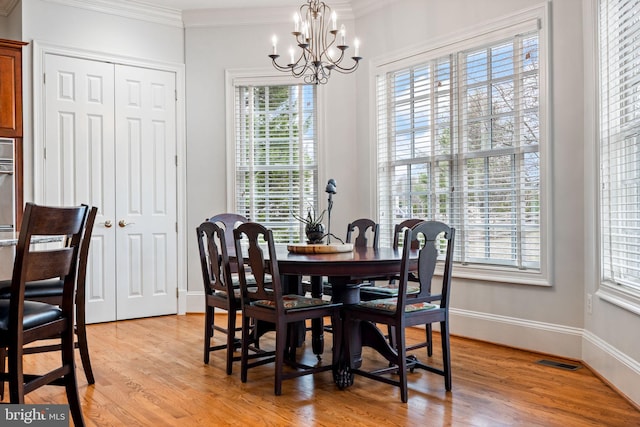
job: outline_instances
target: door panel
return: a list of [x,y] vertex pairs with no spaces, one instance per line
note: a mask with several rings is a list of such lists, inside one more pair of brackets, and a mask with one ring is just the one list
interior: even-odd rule
[[116,139],[118,146],[116,152],[116,198],[118,229],[117,246],[118,283],[117,300],[117,319],[173,313],[177,313],[177,239],[176,180],[175,73],[124,66],[116,66]]
[[88,203],[99,207],[93,235],[87,272],[87,323],[177,313],[176,195],[175,73],[118,65],[51,54],[45,56],[45,140],[44,203],[58,205]]
[[112,64],[57,55],[47,54],[45,58],[45,119],[44,204],[57,205],[73,205],[84,203],[97,206],[98,210],[91,243],[87,271],[86,307],[87,323],[116,320],[115,229],[106,227],[105,221],[113,221],[115,217],[114,122],[114,68]]

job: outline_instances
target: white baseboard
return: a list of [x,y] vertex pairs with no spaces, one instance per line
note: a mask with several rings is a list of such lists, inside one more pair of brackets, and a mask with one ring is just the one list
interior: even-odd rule
[[640,362],[629,357],[590,332],[583,329],[490,314],[451,308],[450,313],[450,330],[452,334],[560,357],[583,362],[598,375],[629,400],[640,408]]
[[582,360],[593,370],[620,393],[640,407],[640,362],[629,357],[604,341],[589,331],[585,331],[583,342]]
[[498,315],[451,308],[450,313],[450,330],[451,334],[472,338],[536,352],[552,355],[575,360],[582,360],[582,345],[583,329]]
[[205,304],[204,297],[204,291],[187,291],[186,300],[186,313],[204,313]]
[[177,313],[181,315],[186,314],[187,310],[187,299],[188,291],[184,289],[178,289],[178,304]]

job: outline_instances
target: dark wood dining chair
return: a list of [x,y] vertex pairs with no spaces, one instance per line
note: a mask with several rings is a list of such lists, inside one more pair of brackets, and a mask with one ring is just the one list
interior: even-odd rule
[[[409,218],[411,219],[406,219],[399,223],[394,226],[394,237],[392,247],[397,249],[400,247],[401,239],[404,247],[406,241],[407,240],[403,239],[405,230],[412,228],[419,223],[424,221],[424,219],[416,218]],[[415,239],[411,239],[411,249],[418,249],[420,243]]]
[[[376,281],[383,282],[379,284],[373,284],[370,286],[363,286],[361,289],[361,299],[374,299],[386,296],[397,294],[397,286],[395,283],[399,276],[390,276],[388,277],[375,278]],[[399,249],[401,245],[401,242],[404,247],[404,243],[402,240],[404,231],[425,220],[417,218],[410,218],[412,219],[407,219],[394,226],[393,239],[392,247],[395,249]],[[417,249],[420,242],[413,240],[410,245],[412,249]],[[410,280],[415,280],[415,276],[410,274]]]
[[[75,426],[84,426],[84,422],[77,387],[74,352],[74,340],[75,289],[81,240],[88,212],[88,206],[70,207],[49,207],[26,203],[16,253],[12,278],[10,299],[0,300],[0,347],[6,348],[8,356],[8,370],[0,375],[9,385],[10,403],[23,404],[26,394],[44,385],[64,385],[73,421]],[[50,339],[61,339],[61,365],[45,373],[27,374],[23,372],[24,345]],[[64,282],[62,299],[60,305],[25,300],[25,287],[27,282],[61,278]],[[39,248],[31,243],[31,236],[68,236],[68,244],[55,249]]]
[[[86,327],[86,277],[89,252],[93,229],[98,209],[97,207],[91,207],[87,216],[79,252],[78,269],[76,277],[75,305],[76,311],[76,319],[75,332],[77,339],[74,346],[79,350],[83,368],[88,384],[94,384],[95,380],[90,359]],[[53,279],[25,283],[25,296],[26,300],[58,305],[62,303],[64,288],[64,280],[57,278]],[[31,346],[24,349],[24,354],[28,354],[60,350],[60,344],[50,344],[41,346]],[[0,299],[9,299],[11,295],[11,280],[0,281]],[[5,350],[0,350],[0,371],[4,372],[6,354]],[[3,397],[4,388],[0,388],[0,397]]]
[[[248,369],[268,363],[275,362],[275,374],[274,391],[275,395],[281,395],[283,380],[330,370],[334,366],[318,364],[311,366],[295,360],[296,337],[295,328],[308,319],[317,319],[330,316],[334,327],[334,331],[333,360],[337,360],[340,344],[339,310],[342,305],[317,298],[294,294],[284,294],[278,264],[272,231],[260,224],[249,222],[239,225],[234,231],[234,237],[239,270],[243,319],[242,326],[241,381],[247,382]],[[265,322],[275,325],[275,350],[266,352],[253,361],[249,361],[250,325],[259,322]],[[246,273],[249,268],[252,272],[251,276],[254,283],[248,283]],[[284,370],[285,363],[294,369]],[[246,245],[246,249],[243,253],[242,244]]]
[[[249,219],[239,214],[233,213],[221,213],[208,218],[206,221],[216,224],[224,231],[224,235],[227,246],[227,252],[230,257],[234,258],[235,252],[233,230],[240,224],[248,222]],[[231,268],[231,273],[237,273],[237,266],[232,263]],[[237,280],[235,277],[236,284],[238,284]]]
[[[399,291],[397,296],[361,302],[355,305],[344,306],[346,337],[357,337],[356,331],[361,322],[371,322],[375,324],[387,325],[394,330],[395,348],[390,348],[385,355],[391,366],[372,370],[364,369],[360,366],[351,366],[352,373],[400,387],[402,403],[408,401],[407,370],[419,368],[444,376],[445,390],[451,391],[451,374],[449,328],[449,305],[455,230],[443,223],[435,221],[423,221],[404,232],[405,241],[420,241],[417,273],[419,289],[417,294],[408,294],[409,278],[409,265],[412,252],[412,245],[403,245],[403,255],[398,285]],[[440,324],[442,351],[442,369],[424,363],[412,356],[407,356],[408,349],[405,340],[405,327],[436,323]],[[431,288],[435,270],[440,257],[444,253],[441,285],[437,292]],[[347,350],[350,355],[359,352],[352,340],[348,340]]]
[[[348,224],[345,242],[354,244],[354,248],[370,246],[376,248],[378,247],[379,237],[379,224],[372,220],[367,218],[361,218],[353,221]],[[330,283],[325,280],[322,285],[322,294],[332,295],[332,287]],[[321,296],[312,291],[312,296],[317,297]],[[331,327],[325,328],[330,331]]]
[[[399,276],[391,276],[372,279],[369,284],[363,284],[360,289],[360,298],[365,301],[397,296],[398,292],[398,287],[397,282]],[[403,236],[405,231],[424,221],[423,219],[415,218],[405,220],[394,226],[393,243],[393,249],[399,249],[401,244],[404,246]],[[415,348],[426,347],[428,356],[432,356],[433,351],[432,342],[432,326],[429,324],[425,326],[425,341]],[[388,338],[392,346],[395,347],[393,328],[389,328],[388,334]],[[415,294],[418,290],[418,286],[410,283],[408,286],[408,294]],[[409,282],[417,282],[416,272],[409,272],[408,278]],[[412,240],[410,246],[414,250],[420,246],[418,240]]]
[[[348,224],[347,228],[346,243],[354,243],[354,247],[365,247],[369,246],[369,241],[371,241],[371,247],[376,248],[379,246],[379,224],[372,220],[367,218],[361,218],[356,220],[355,220]],[[357,229],[357,235],[355,233]]]
[[[345,243],[353,243],[354,248],[371,246],[377,249],[379,241],[379,224],[372,220],[367,218],[360,218],[348,223]],[[320,291],[316,290],[312,284],[314,279],[312,277],[311,281],[306,281],[302,283],[306,292],[310,292],[312,297],[322,297],[322,295],[333,295],[332,285],[324,278],[318,278],[322,283],[322,287]],[[324,325],[322,319],[312,321],[317,323],[316,327],[312,325],[312,330],[316,329],[328,332],[333,332],[332,325]],[[364,280],[359,280],[354,283],[362,283]],[[317,358],[322,358],[319,353]],[[370,282],[366,283],[373,286]]]
[[[231,375],[233,362],[241,360],[239,356],[234,356],[235,350],[240,348],[241,340],[235,336],[242,330],[236,326],[236,314],[241,310],[240,297],[240,288],[233,284],[225,234],[225,230],[214,222],[206,221],[196,228],[205,297],[204,353],[204,363],[208,365],[210,358],[210,352],[220,350],[226,350],[226,373]],[[227,323],[225,327],[215,324],[215,308],[227,311]],[[212,345],[211,341],[214,336],[214,330],[226,334],[226,344]]]

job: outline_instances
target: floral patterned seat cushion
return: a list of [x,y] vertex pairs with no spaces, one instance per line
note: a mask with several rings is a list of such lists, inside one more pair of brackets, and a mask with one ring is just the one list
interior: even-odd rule
[[[361,291],[372,293],[383,294],[381,295],[398,296],[398,289],[397,284],[382,284],[384,285],[368,286],[361,286]],[[415,294],[419,293],[420,289],[419,284],[407,284],[407,294]]]
[[[361,306],[385,311],[394,312],[397,310],[397,298],[395,297],[393,298],[386,298],[360,302],[359,305]],[[424,302],[420,303],[407,304],[405,307],[405,312],[410,312],[422,310],[429,310],[439,308],[439,305]]]
[[[326,305],[331,303],[330,301],[326,301],[320,298],[312,298],[299,295],[292,294],[283,296],[284,308],[288,310],[291,309],[295,309],[318,306]],[[275,301],[269,300],[256,300],[253,304],[257,305],[271,308],[275,308]]]

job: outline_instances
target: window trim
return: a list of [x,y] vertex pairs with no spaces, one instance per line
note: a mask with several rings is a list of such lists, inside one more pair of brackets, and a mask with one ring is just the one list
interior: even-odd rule
[[[230,212],[235,211],[236,201],[236,191],[235,154],[236,150],[235,137],[235,92],[236,86],[241,86],[297,85],[303,82],[287,74],[275,74],[274,68],[253,68],[249,69],[225,69],[225,93],[226,117],[225,126],[226,136],[225,140],[226,158],[226,211]],[[324,187],[320,188],[322,182],[326,181],[327,174],[325,168],[326,149],[324,144],[325,126],[325,107],[323,86],[319,86],[316,91],[316,100],[317,110],[316,115],[317,137],[318,145],[317,149],[318,179],[318,195]],[[318,203],[321,207],[322,201],[319,197]]]
[[591,115],[593,125],[590,127],[593,159],[592,167],[593,177],[593,185],[592,204],[596,211],[592,225],[594,231],[593,247],[592,251],[595,261],[591,269],[587,266],[587,274],[591,273],[595,279],[595,295],[611,304],[640,316],[640,292],[631,287],[616,283],[603,277],[603,243],[601,191],[602,186],[601,167],[601,112],[602,100],[600,88],[602,77],[600,70],[601,55],[600,50],[600,11],[602,0],[591,0],[589,12],[594,29],[589,40],[589,47],[593,56],[593,74],[591,82],[593,90],[591,94],[594,104]]
[[[427,62],[452,53],[462,51],[513,36],[517,34],[535,29],[539,29],[539,84],[540,136],[539,151],[541,159],[540,170],[541,181],[540,199],[542,203],[540,215],[541,250],[540,259],[540,272],[535,272],[497,266],[465,265],[456,262],[453,277],[480,281],[543,286],[553,286],[553,250],[552,193],[551,189],[552,171],[550,154],[552,142],[550,132],[551,127],[550,64],[550,41],[549,18],[550,8],[547,2],[541,4],[466,30],[424,42],[399,51],[386,54],[372,59],[369,74],[369,93],[374,94],[370,97],[369,110],[371,140],[377,142],[377,79],[389,72]],[[370,165],[372,186],[371,191],[372,210],[379,218],[380,208],[378,199],[377,160],[377,144]]]

